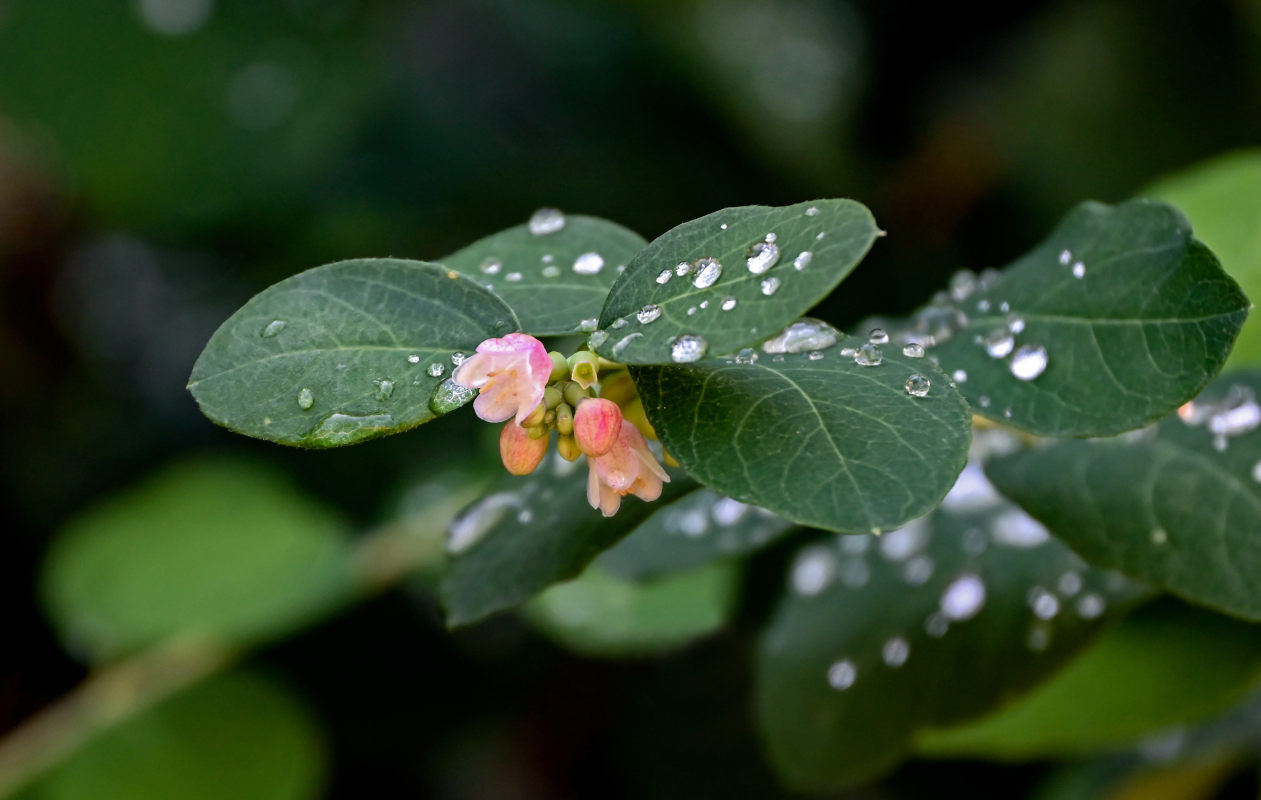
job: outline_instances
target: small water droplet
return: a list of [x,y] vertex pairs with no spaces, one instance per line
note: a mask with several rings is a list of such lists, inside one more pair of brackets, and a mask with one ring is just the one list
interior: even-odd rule
[[1083,588],[1083,580],[1080,574],[1071,570],[1062,574],[1057,581],[1057,590],[1065,597],[1071,597],[1077,594]]
[[749,505],[728,497],[722,497],[714,503],[711,513],[715,523],[724,526],[732,525],[739,521],[749,510]]
[[698,310],[697,306],[693,306],[688,308],[686,313],[688,316],[692,316],[696,314]]
[[523,278],[523,274],[520,272],[511,272],[505,275],[505,280],[509,282],[520,282]]
[[1039,345],[1023,345],[1012,354],[1009,365],[1012,375],[1022,381],[1031,381],[1044,373],[1048,363],[1048,358],[1046,349]]
[[476,395],[476,390],[456,383],[452,378],[448,378],[435,387],[428,404],[431,411],[438,415],[449,413],[465,404]]
[[805,216],[811,217],[816,216],[819,212],[819,208],[812,206],[807,208],[805,212]]
[[693,285],[698,288],[709,288],[717,282],[723,272],[723,265],[716,258],[700,258],[695,263],[695,276],[693,280]]
[[653,304],[647,304],[640,309],[636,314],[637,320],[642,324],[648,324],[655,321],[660,317],[662,312],[660,306]]
[[441,377],[445,371],[445,366],[441,363],[436,362],[429,365],[426,369],[426,373],[431,377]]
[[314,396],[313,392],[310,388],[304,387],[299,392],[297,398],[297,404],[301,410],[308,410],[312,408],[314,404]]
[[735,357],[735,363],[748,365],[755,364],[758,359],[757,351],[750,347],[746,347],[739,351]]
[[822,231],[821,231],[815,237],[816,241],[818,241],[824,239],[826,235],[826,232]]
[[925,356],[925,351],[922,345],[915,342],[906,344],[901,351],[905,357],[916,358],[921,358]]
[[451,354],[451,359],[450,359],[453,366],[460,366],[465,361],[467,357],[465,353],[458,351]]
[[1072,268],[1072,273],[1075,278],[1080,279],[1084,278],[1086,271],[1086,267],[1083,262],[1077,261]]
[[615,329],[619,329],[624,327],[628,325],[629,321],[625,318],[619,318],[612,323],[611,327]]
[[1010,305],[1008,301],[1002,301],[999,306],[999,311],[1005,314],[1010,311]]
[[541,236],[557,232],[563,229],[566,223],[565,215],[560,210],[553,208],[539,208],[529,219],[527,226],[530,233],[536,236]]
[[592,333],[588,340],[589,346],[593,349],[597,349],[607,341],[609,337],[608,332],[599,330]]
[[1020,315],[1013,313],[1009,313],[1005,319],[1006,324],[1011,333],[1017,335],[1023,332],[1025,328],[1025,320]]
[[705,354],[708,344],[705,339],[697,335],[685,334],[677,338],[671,346],[671,359],[677,363],[689,363],[701,359]]
[[1059,263],[1066,266],[1070,263],[1072,259],[1072,255],[1070,250],[1065,249],[1060,252],[1059,257]]
[[501,270],[503,265],[500,259],[493,257],[488,257],[480,263],[479,268],[482,273],[489,275],[497,275]]
[[543,277],[548,278],[558,278],[561,274],[561,269],[555,265],[550,265],[543,268],[542,273]]
[[812,252],[808,251],[801,251],[794,260],[793,263],[794,268],[798,271],[804,271],[810,264],[813,257]]
[[867,367],[880,365],[883,358],[883,354],[881,348],[869,341],[858,348],[854,357],[855,363],[861,366]]
[[961,621],[969,619],[977,614],[984,605],[986,598],[985,584],[977,574],[965,573],[954,580],[947,586],[939,602],[940,611],[951,621]]
[[956,302],[963,302],[975,291],[978,285],[977,275],[968,270],[960,270],[952,275],[948,284],[949,295]]
[[993,330],[985,336],[983,341],[987,354],[993,358],[1003,358],[1010,354],[1014,348],[1014,337],[1006,327],[1002,327]]
[[827,674],[827,679],[830,686],[839,691],[847,690],[854,685],[857,674],[857,669],[854,663],[846,658],[835,662],[830,665]]
[[951,378],[956,382],[960,384],[966,382],[968,378],[967,371],[960,369],[953,371]]
[[1051,620],[1059,613],[1060,605],[1058,598],[1040,586],[1035,586],[1029,591],[1027,599],[1030,607],[1038,618],[1044,620]]
[[669,282],[673,275],[673,272],[669,269],[665,269],[659,273],[655,280],[656,283],[663,285]]
[[908,560],[903,569],[904,580],[911,585],[922,585],[931,579],[935,566],[934,562],[929,556],[920,554]]
[[819,545],[806,547],[795,559],[790,574],[790,582],[795,592],[803,596],[814,596],[823,591],[833,580],[837,566],[835,557],[829,548]]
[[816,361],[824,359],[824,353],[816,350],[817,351],[812,351],[807,354],[807,359],[810,361]]
[[894,637],[887,640],[882,647],[882,658],[885,664],[891,668],[899,668],[905,664],[909,656],[909,643],[904,639],[900,637]]
[[772,276],[761,281],[760,288],[762,294],[766,296],[770,296],[775,294],[781,286],[781,280],[777,277]]
[[812,318],[803,318],[790,325],[778,334],[764,342],[761,347],[765,353],[797,353],[813,350],[822,350],[835,345],[841,333],[826,322]]
[[623,354],[631,342],[638,338],[641,338],[645,335],[641,332],[632,332],[621,339],[613,345],[612,351],[612,355],[615,359],[619,359]]
[[1077,600],[1075,604],[1075,609],[1079,617],[1089,620],[1097,618],[1102,615],[1106,608],[1106,603],[1102,596],[1092,592],[1081,595]]
[[873,344],[884,344],[889,342],[889,335],[883,328],[873,328],[869,333],[869,342]]
[[598,326],[598,319],[593,317],[580,320],[578,324],[578,331],[589,333],[595,331]]
[[856,356],[858,352],[856,348],[847,346],[840,349],[839,353],[842,358],[852,358]]
[[412,364],[418,364],[422,358],[417,354],[412,354],[407,356],[407,361]]
[[989,311],[991,307],[990,300],[984,298],[977,301],[976,307],[977,311],[981,313],[985,313]]
[[1158,545],[1165,545],[1168,541],[1168,533],[1162,528],[1157,527],[1152,530],[1150,537],[1153,544]]
[[925,631],[930,637],[937,638],[941,638],[948,632],[950,620],[940,612],[934,612],[925,619],[924,627]]
[[[379,401],[386,401],[391,397],[395,388],[394,381],[387,379],[378,379],[373,381],[377,388],[376,399]],[[428,371],[431,371],[434,365],[431,365]],[[438,364],[439,369],[443,369],[442,365]]]
[[677,276],[682,277],[688,275],[693,270],[694,264],[690,262],[681,262],[676,265],[674,272]]
[[260,336],[264,338],[272,338],[278,335],[287,325],[287,321],[276,319],[268,323],[260,332]]
[[573,263],[572,268],[573,272],[582,275],[596,275],[602,270],[605,264],[604,258],[598,252],[587,252],[578,256]]
[[746,265],[749,272],[755,274],[761,274],[772,268],[778,262],[780,255],[779,247],[774,242],[774,234],[768,234],[765,240],[755,243],[749,249]]
[[905,388],[908,394],[917,397],[924,397],[928,395],[931,387],[931,383],[929,378],[921,374],[916,373],[911,375],[905,382]]
[[547,264],[552,264],[554,261],[554,255],[550,254],[544,254],[541,258],[542,263]]

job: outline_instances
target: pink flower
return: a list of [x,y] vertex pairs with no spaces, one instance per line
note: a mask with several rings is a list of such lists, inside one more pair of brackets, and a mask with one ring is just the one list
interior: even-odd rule
[[539,465],[549,448],[549,437],[545,435],[537,438],[531,438],[528,431],[514,422],[508,422],[502,428],[499,442],[501,459],[508,472],[514,475],[528,475]]
[[517,424],[521,424],[541,402],[553,365],[544,345],[538,340],[526,334],[512,333],[500,338],[487,339],[478,345],[476,354],[466,359],[453,373],[452,380],[460,385],[481,390],[473,405],[478,417],[489,422],[501,422],[514,416]]
[[601,456],[607,453],[620,437],[623,415],[617,404],[608,399],[596,398],[580,402],[574,414],[573,434],[582,452],[589,456]]
[[663,483],[671,480],[648,448],[645,439],[631,422],[623,420],[618,438],[608,452],[600,456],[588,456],[589,470],[587,492],[588,501],[593,508],[599,508],[605,517],[612,517],[619,509],[622,496],[633,493],[645,501],[653,501],[661,495]]

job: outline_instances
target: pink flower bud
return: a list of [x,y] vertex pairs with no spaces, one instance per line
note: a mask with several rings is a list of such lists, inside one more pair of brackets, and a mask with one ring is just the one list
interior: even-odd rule
[[532,438],[527,430],[513,422],[509,422],[502,427],[499,441],[501,460],[509,472],[514,475],[527,475],[537,467],[547,452],[549,444],[549,436]]
[[466,359],[453,373],[452,380],[461,386],[479,389],[479,394],[474,403],[474,410],[478,417],[489,422],[500,422],[513,417],[519,425],[541,404],[553,363],[541,341],[525,334],[513,333],[501,338],[487,339],[478,345],[476,354]]
[[573,432],[580,448],[588,456],[603,456],[614,446],[621,432],[623,416],[619,407],[610,400],[600,398],[586,400],[579,404],[574,415]]

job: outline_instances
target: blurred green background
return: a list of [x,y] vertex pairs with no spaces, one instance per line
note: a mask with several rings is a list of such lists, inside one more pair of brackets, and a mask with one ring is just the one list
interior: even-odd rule
[[[1118,201],[1211,157],[1261,144],[1261,4],[1250,0],[1056,0],[985,7],[868,0],[622,0],[474,0],[457,3],[374,0],[8,0],[0,3],[0,406],[8,423],[3,447],[4,539],[0,586],[7,621],[0,670],[0,733],[11,730],[104,665],[197,619],[200,631],[262,645],[245,670],[232,671],[136,718],[123,736],[89,745],[38,797],[184,797],[190,779],[208,797],[391,796],[450,798],[783,797],[758,754],[747,710],[748,633],[760,623],[773,568],[754,569],[728,629],[664,661],[593,661],[566,654],[513,616],[448,636],[424,580],[351,605],[339,556],[366,530],[463,499],[456,487],[493,466],[494,445],[466,414],[364,447],[305,454],[234,436],[204,420],[183,387],[194,359],[216,326],[254,293],[293,272],[352,256],[438,257],[549,206],[611,218],[651,239],[678,223],[723,207],[848,195],[869,205],[889,237],[815,314],[843,327],[871,313],[907,313],[960,269],[1000,265],[1034,244],[1079,200]],[[1257,297],[1259,202],[1227,202],[1184,181],[1155,191],[1182,199],[1198,230]],[[1024,796],[1044,779],[1046,767],[914,762],[860,797],[914,797],[949,780],[987,789],[987,796]],[[111,584],[116,573],[177,588],[189,582],[170,565],[244,559],[261,567],[157,609]],[[1240,197],[1261,200],[1259,158],[1245,153],[1215,169]],[[129,748],[182,767],[172,776],[117,768]],[[107,548],[88,538],[101,528],[122,531]],[[1221,797],[1255,796],[1256,787],[1229,785]],[[347,608],[308,628],[331,605]]]

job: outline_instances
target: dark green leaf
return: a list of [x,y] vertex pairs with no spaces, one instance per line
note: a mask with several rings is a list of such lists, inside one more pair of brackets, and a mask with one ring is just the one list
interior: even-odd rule
[[[1237,436],[1219,438],[1220,452],[1208,427],[1215,424],[1211,418],[1192,426],[1173,416],[1149,432],[1120,441],[1066,442],[1018,454],[992,463],[988,469],[995,484],[1091,562],[1116,569],[1166,589],[1189,600],[1253,620],[1261,620],[1261,516],[1261,430],[1254,428]],[[1254,393],[1261,391],[1261,372],[1250,371],[1224,376],[1183,412],[1189,417],[1210,411],[1228,399],[1239,402],[1234,419],[1261,420]]]
[[[868,209],[852,200],[821,200],[784,207],[749,206],[725,209],[674,228],[652,242],[634,258],[612,288],[600,317],[600,329],[590,341],[601,355],[629,364],[667,364],[680,359],[672,357],[672,345],[680,335],[699,337],[709,355],[727,354],[777,333],[829,293],[860,261],[880,233]],[[773,233],[779,260],[766,271],[754,274],[746,265],[752,246],[763,241]],[[717,259],[722,273],[710,287],[697,287],[697,273],[676,275],[677,265],[692,265],[699,259]],[[794,261],[807,252],[810,263],[797,270]],[[655,306],[655,316],[642,312]]]
[[227,673],[199,684],[103,732],[19,795],[24,800],[136,800],[140,798],[178,798],[182,800],[222,800],[226,798],[250,798],[258,800],[301,800],[322,796],[324,749],[317,723],[296,699],[274,683],[247,673]]
[[295,275],[257,294],[216,331],[195,365],[188,385],[204,413],[217,423],[243,434],[285,444],[317,449],[351,444],[406,430],[453,409],[451,403],[431,409],[431,399],[452,368],[451,355],[458,351],[473,351],[482,340],[518,329],[516,317],[497,297],[470,280],[435,264],[393,259],[364,259],[334,263]]
[[[979,413],[1045,436],[1096,436],[1120,433],[1161,418],[1195,395],[1220,369],[1247,314],[1249,302],[1206,247],[1192,237],[1190,226],[1174,208],[1149,201],[1132,201],[1114,207],[1089,202],[1073,210],[1042,244],[1015,262],[987,287],[970,294],[955,310],[966,315],[967,322],[933,350],[946,370],[967,373],[959,387]],[[1011,328],[1008,311],[1023,321],[1010,356],[991,358],[985,339]],[[1045,371],[1025,381],[1014,376],[1017,355],[1026,347],[1043,347]],[[920,321],[948,312],[939,307],[921,312]],[[1040,361],[1035,355],[1018,363],[1031,367]]]
[[746,504],[702,488],[657,511],[629,535],[599,557],[595,563],[615,575],[637,579],[687,570],[721,559],[727,559],[755,551],[775,541],[798,526],[764,509]]
[[207,460],[180,463],[94,508],[67,525],[54,542],[42,570],[41,585],[45,606],[70,648],[94,660],[112,657],[186,631],[246,640],[296,624],[345,597],[349,587],[349,552],[340,520],[275,473],[243,460]]
[[518,606],[552,584],[578,576],[599,553],[611,546],[664,504],[696,488],[694,483],[675,470],[660,499],[650,504],[628,496],[615,516],[607,519],[588,505],[586,497],[587,467],[584,459],[569,463],[553,452],[533,474],[525,477],[505,476],[492,492],[462,512],[449,528],[448,550],[452,557],[450,568],[441,585],[440,592],[450,627],[466,625],[500,611]]
[[830,537],[801,549],[791,567],[787,590],[762,638],[757,659],[756,703],[764,740],[778,772],[796,788],[817,791],[864,781],[892,767],[907,754],[919,729],[973,717],[995,707],[1049,675],[1098,630],[1129,608],[1137,591],[1120,576],[1090,569],[1014,506],[999,502],[977,467],[969,466],[940,512],[882,537]]
[[1229,710],[1250,693],[1261,679],[1261,628],[1173,602],[1161,602],[1139,610],[1102,636],[1060,673],[1013,706],[968,726],[926,733],[919,741],[921,751],[936,755],[1023,759],[1074,756],[1104,749],[1120,749],[1174,726],[1200,722]]
[[593,330],[611,286],[628,263],[647,243],[639,235],[617,224],[598,218],[583,216],[567,216],[561,230],[539,235],[532,234],[525,224],[496,233],[440,260],[442,264],[471,278],[503,299],[516,313],[523,331],[536,336],[565,334]]
[[530,619],[546,634],[568,649],[586,656],[622,657],[653,653],[674,648],[718,630],[722,627],[733,607],[738,571],[734,564],[713,564],[653,581],[640,583],[614,577],[596,567],[590,568],[576,579],[551,587],[525,607]]
[[[764,355],[755,363],[710,359],[688,365],[631,368],[648,416],[666,448],[691,475],[714,490],[805,525],[843,532],[870,532],[893,528],[932,509],[949,489],[966,460],[971,420],[967,404],[945,377],[925,359],[904,357],[896,346],[885,345],[882,364],[863,368],[841,353],[840,346],[815,354]],[[932,386],[925,398],[910,395],[905,385],[909,377],[917,372],[929,378]],[[862,344],[852,339],[842,344]]]

